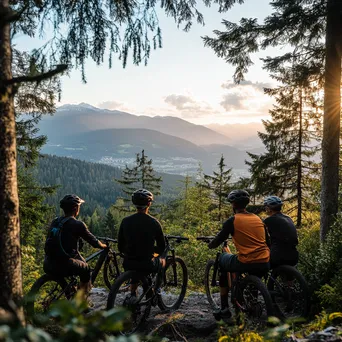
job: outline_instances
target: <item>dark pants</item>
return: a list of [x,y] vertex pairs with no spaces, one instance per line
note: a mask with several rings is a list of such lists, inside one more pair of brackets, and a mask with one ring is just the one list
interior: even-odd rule
[[233,272],[248,273],[253,274],[259,276],[263,276],[268,272],[270,268],[270,262],[262,263],[243,263],[238,260],[238,256],[234,254],[222,253],[219,260],[220,272],[221,272],[220,279],[220,287],[228,287],[227,272]]
[[46,273],[61,277],[74,276],[79,276],[81,282],[85,283],[90,281],[91,275],[91,271],[89,266],[83,257],[79,255],[75,258],[71,258],[57,261],[49,259],[50,258],[45,257],[44,264],[44,270]]
[[[125,258],[123,264],[124,270],[127,271],[131,270],[132,271],[136,271],[143,274],[143,275],[147,275],[151,273],[157,273],[161,266],[160,259],[161,258],[157,257],[150,260],[139,261]],[[162,281],[162,276],[161,271],[158,277],[156,286],[159,287]],[[131,281],[133,285],[134,284],[138,283],[138,280],[133,277],[132,277]]]
[[295,249],[288,249],[286,250],[271,250],[271,268],[275,268],[275,267],[283,265],[288,265],[293,266],[297,265],[299,258],[299,254],[297,250]]
[[160,261],[159,257],[157,257],[150,260],[145,260],[143,261],[125,258],[123,264],[124,270],[126,271],[131,270],[141,272],[151,273],[155,273],[159,271]]

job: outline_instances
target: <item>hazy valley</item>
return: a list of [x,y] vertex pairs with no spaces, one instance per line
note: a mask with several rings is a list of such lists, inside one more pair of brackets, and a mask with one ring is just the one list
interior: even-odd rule
[[127,113],[100,109],[84,104],[78,105],[66,105],[59,108],[55,116],[44,117],[39,124],[40,133],[48,136],[48,142],[43,148],[42,152],[59,156],[63,156],[120,167],[132,164],[137,153],[144,149],[153,160],[156,171],[183,175],[196,173],[200,161],[205,172],[211,172],[223,153],[226,164],[234,169],[234,176],[239,177],[247,174],[245,161],[248,157],[246,150],[256,153],[263,151],[257,133],[258,125],[229,125],[222,126],[212,125],[208,127],[193,124],[187,121],[173,117],[157,117],[138,116]]

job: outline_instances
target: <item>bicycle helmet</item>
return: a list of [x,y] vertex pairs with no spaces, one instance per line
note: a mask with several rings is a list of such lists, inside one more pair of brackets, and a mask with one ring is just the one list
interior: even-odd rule
[[238,189],[240,190],[234,190],[230,192],[227,198],[230,203],[245,203],[246,205],[248,204],[250,200],[250,196],[248,192],[244,190]]
[[80,205],[85,202],[85,201],[76,195],[74,194],[68,194],[70,195],[65,195],[60,201],[60,206],[63,210],[63,208],[67,208],[74,207]]
[[279,197],[275,196],[269,196],[264,199],[264,206],[270,207],[271,209],[273,208],[277,208],[282,206],[283,204],[282,200]]
[[134,205],[138,208],[143,208],[147,206],[148,206],[149,203],[153,201],[153,194],[149,191],[145,189],[138,189],[140,190],[136,190],[132,195],[132,201]]

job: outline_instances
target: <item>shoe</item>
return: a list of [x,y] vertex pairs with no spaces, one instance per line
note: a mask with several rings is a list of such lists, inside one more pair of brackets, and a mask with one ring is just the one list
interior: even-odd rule
[[129,295],[127,295],[124,301],[123,306],[125,306],[129,308],[135,307],[134,306],[137,302],[138,301],[136,296],[131,294]]
[[232,318],[232,314],[228,307],[227,307],[223,309],[218,309],[213,312],[214,318],[218,321],[222,319],[223,320],[228,320]]

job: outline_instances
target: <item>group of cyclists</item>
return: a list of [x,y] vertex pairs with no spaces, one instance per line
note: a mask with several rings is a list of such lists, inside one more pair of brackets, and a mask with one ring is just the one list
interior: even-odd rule
[[[208,245],[210,249],[215,248],[231,236],[238,254],[223,253],[219,259],[220,273],[220,290],[221,306],[219,314],[220,318],[230,318],[232,315],[228,305],[229,286],[227,278],[227,272],[266,272],[270,269],[282,265],[296,265],[298,261],[298,239],[295,225],[290,217],[282,213],[283,201],[277,196],[267,196],[264,201],[265,210],[268,216],[264,221],[258,216],[247,211],[246,208],[250,201],[250,194],[244,190],[233,190],[228,195],[227,200],[231,203],[234,214],[224,222],[220,231]],[[77,219],[83,200],[75,195],[66,195],[59,203],[65,215],[52,221],[45,245],[44,271],[55,276],[80,276],[80,282],[79,288],[86,298],[91,290],[91,269],[81,255],[78,249],[78,243],[81,238],[96,248],[106,248],[105,244],[99,241],[88,229],[85,224]],[[138,189],[132,195],[132,202],[136,209],[136,213],[123,219],[120,226],[118,236],[118,248],[123,257],[123,266],[125,271],[130,270],[146,272],[155,272],[166,264],[165,259],[161,255],[165,248],[165,241],[161,225],[158,220],[148,213],[154,199],[153,194],[145,189]],[[133,281],[130,285],[130,297],[134,302],[137,286]]]

